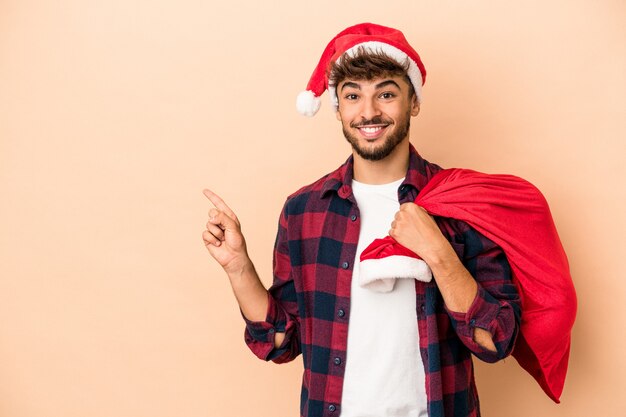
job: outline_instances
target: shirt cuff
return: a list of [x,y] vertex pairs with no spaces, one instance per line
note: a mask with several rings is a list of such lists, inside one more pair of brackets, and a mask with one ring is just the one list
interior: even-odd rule
[[483,329],[491,333],[492,337],[495,335],[498,329],[498,322],[497,318],[500,311],[500,303],[494,297],[481,287],[479,285],[477,293],[468,311],[464,313],[455,312],[444,306],[451,319],[452,325],[459,337],[468,348],[476,353],[485,353],[489,351],[475,342],[473,336],[475,327]]
[[286,332],[287,323],[287,319],[286,315],[275,300],[268,293],[268,306],[265,321],[254,321],[247,319],[241,310],[240,311],[246,325],[245,339],[247,344],[256,356],[265,360],[269,360],[284,353],[287,342],[287,337],[277,349],[275,346],[275,334],[278,332]]

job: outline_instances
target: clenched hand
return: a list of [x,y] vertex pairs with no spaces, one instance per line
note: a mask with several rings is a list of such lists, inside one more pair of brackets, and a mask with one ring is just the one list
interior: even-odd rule
[[432,217],[428,214],[426,210],[414,203],[405,203],[400,206],[400,210],[396,214],[390,228],[389,235],[399,243],[417,254],[429,265],[444,256],[448,257],[454,253],[449,243],[443,235]]

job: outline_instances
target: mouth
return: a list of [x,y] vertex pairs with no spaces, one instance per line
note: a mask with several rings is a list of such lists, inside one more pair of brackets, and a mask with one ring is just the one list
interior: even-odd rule
[[370,140],[374,140],[378,138],[383,135],[386,130],[388,126],[387,124],[382,124],[380,125],[370,125],[358,126],[357,128],[360,133],[365,139]]

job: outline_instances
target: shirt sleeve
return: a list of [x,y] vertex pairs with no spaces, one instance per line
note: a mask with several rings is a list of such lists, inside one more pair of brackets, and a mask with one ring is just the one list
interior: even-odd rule
[[[297,357],[301,352],[299,336],[299,322],[295,287],[291,273],[292,269],[289,254],[289,245],[287,229],[288,219],[286,202],[280,217],[273,255],[273,283],[268,292],[268,308],[265,321],[250,321],[241,313],[246,325],[244,337],[246,344],[257,357],[267,361],[271,360],[277,363],[289,362]],[[275,336],[277,332],[285,333],[284,341],[279,347],[275,347]]]
[[[464,231],[464,244],[451,243],[463,263],[478,284],[478,289],[475,299],[466,313],[454,312],[445,307],[456,333],[462,342],[466,346],[480,359],[487,362],[495,362],[508,356],[512,352],[519,330],[521,314],[520,298],[517,288],[512,279],[512,274],[510,266],[503,250],[492,241],[467,226],[468,230]],[[475,342],[473,337],[475,328],[480,328],[489,332],[496,347],[496,352],[489,351]]]

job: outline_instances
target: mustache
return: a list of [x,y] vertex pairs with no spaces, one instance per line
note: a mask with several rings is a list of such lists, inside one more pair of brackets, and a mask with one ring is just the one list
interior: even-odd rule
[[372,125],[376,125],[385,124],[390,125],[394,123],[391,120],[385,119],[381,116],[375,116],[374,118],[367,120],[368,119],[361,120],[361,121],[357,123],[353,122],[349,125],[353,128],[358,128],[363,126]]

